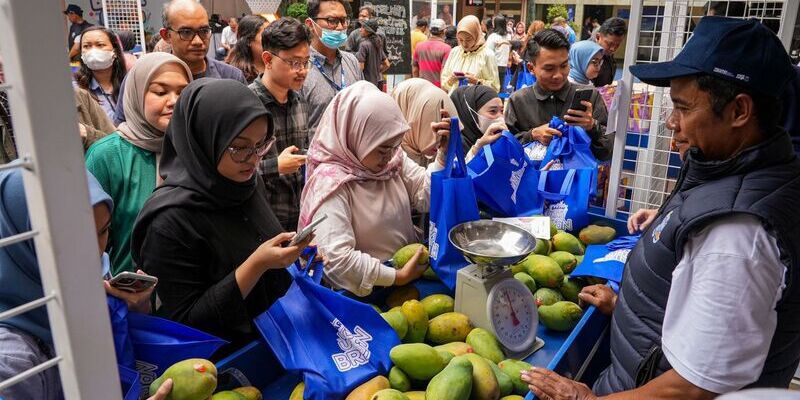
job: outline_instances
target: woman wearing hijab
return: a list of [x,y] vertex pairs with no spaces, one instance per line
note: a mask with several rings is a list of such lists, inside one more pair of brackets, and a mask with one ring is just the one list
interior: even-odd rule
[[457,31],[458,46],[452,49],[442,69],[441,78],[442,88],[450,93],[458,86],[459,80],[455,73],[463,74],[470,85],[487,85],[496,91],[500,90],[500,79],[494,53],[486,47],[479,20],[474,16],[470,15],[461,19],[458,24]]
[[282,247],[293,237],[294,233],[282,233],[281,225],[267,203],[264,184],[257,174],[257,166],[274,142],[272,117],[252,91],[238,81],[203,78],[193,82],[185,88],[174,109],[174,115],[165,136],[160,168],[164,180],[142,208],[132,234],[131,245],[133,261],[148,273],[159,277],[157,293],[162,303],[158,313],[170,319],[197,328],[232,342],[215,354],[221,356],[257,338],[258,334],[251,321],[286,292],[291,282],[290,275],[284,269],[296,260],[311,238],[292,246]]
[[164,133],[170,121],[176,101],[182,90],[192,79],[191,72],[185,63],[173,55],[161,52],[144,55],[131,70],[125,84],[124,101],[126,121],[119,125],[116,132],[96,142],[86,153],[86,166],[97,178],[103,187],[112,197],[117,207],[112,219],[111,237],[109,243],[114,276],[119,272],[135,270],[130,255],[130,239],[133,225],[140,210],[160,180],[157,167],[162,147]]
[[441,121],[440,109],[444,108],[451,115],[458,115],[453,103],[444,91],[437,87],[429,81],[419,78],[412,78],[403,81],[394,88],[392,95],[411,128],[403,137],[401,145],[407,156],[422,167],[427,167],[433,160],[438,150],[438,141],[434,133],[431,129],[431,123]]
[[457,88],[451,95],[451,99],[455,105],[457,113],[462,125],[462,140],[467,159],[471,159],[483,145],[492,143],[499,138],[499,134],[504,130],[508,129],[505,123],[503,111],[503,104],[496,91],[486,86],[467,86]]
[[[54,354],[54,346],[45,307],[40,307],[20,315],[0,322],[0,381],[4,381],[52,358]],[[27,240],[0,248],[0,313],[42,297],[44,294],[33,240]],[[24,189],[21,169],[0,172],[0,240],[29,231],[31,227]],[[50,400],[63,399],[58,369],[50,368],[13,386],[0,391],[0,398]],[[102,252],[107,242],[113,202],[91,174],[87,174],[90,198],[94,213],[94,219],[103,271],[98,271],[98,278],[108,271],[108,255]],[[137,312],[149,312],[149,299],[153,289],[137,293],[122,292],[109,286],[106,281],[105,286],[107,293],[124,300],[130,309]]]
[[570,69],[568,78],[570,82],[586,85],[592,85],[592,79],[595,79],[599,74],[603,59],[603,48],[594,41],[584,40],[576,43],[570,47],[569,54],[569,61]]
[[361,81],[338,93],[327,109],[308,151],[307,178],[301,199],[300,229],[326,214],[326,219],[316,227],[316,241],[331,263],[325,271],[326,280],[335,288],[345,289],[358,296],[366,296],[377,286],[404,285],[421,276],[426,266],[417,264],[419,253],[398,270],[383,264],[401,247],[419,241],[412,219],[412,209],[422,213],[428,211],[430,199],[430,171],[442,169],[444,153],[441,146],[446,144],[447,140],[442,140],[439,146],[438,161],[430,164],[427,171],[408,158],[400,147],[403,138],[411,129],[397,105],[389,95],[382,92],[369,83]]

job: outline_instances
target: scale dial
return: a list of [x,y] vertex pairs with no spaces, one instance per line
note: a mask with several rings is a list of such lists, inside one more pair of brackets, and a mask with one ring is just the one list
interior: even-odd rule
[[530,349],[534,345],[538,323],[538,312],[533,297],[525,285],[513,278],[508,278],[495,284],[488,295],[487,304],[487,314],[489,322],[496,337],[503,346],[513,352],[523,352]]

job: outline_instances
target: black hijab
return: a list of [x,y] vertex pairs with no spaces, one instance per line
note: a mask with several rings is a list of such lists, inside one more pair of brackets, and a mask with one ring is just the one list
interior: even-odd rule
[[478,118],[477,113],[480,108],[493,99],[499,97],[497,92],[493,88],[483,85],[471,85],[459,87],[451,94],[451,99],[455,105],[459,119],[463,127],[462,132],[462,141],[464,145],[465,152],[469,150],[483,134],[478,125]]
[[273,136],[273,118],[254,93],[241,83],[235,80],[203,78],[193,81],[182,92],[174,109],[172,118],[165,135],[159,170],[164,182],[153,193],[140,211],[132,236],[132,249],[139,249],[150,223],[156,215],[167,208],[178,207],[208,211],[212,211],[236,207],[251,218],[259,229],[275,234],[274,225],[279,225],[264,196],[264,185],[257,173],[248,182],[240,183],[227,179],[217,171],[217,165],[232,141],[253,121],[262,117],[268,120],[268,136]]

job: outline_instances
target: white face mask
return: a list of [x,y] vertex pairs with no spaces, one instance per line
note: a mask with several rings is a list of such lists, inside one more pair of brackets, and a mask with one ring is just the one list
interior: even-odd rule
[[81,59],[88,68],[92,70],[103,70],[111,67],[115,58],[115,53],[111,51],[94,48],[82,53]]
[[491,125],[495,123],[505,124],[505,120],[503,116],[501,116],[495,119],[490,119],[479,114],[478,115],[478,122],[479,128],[482,133],[487,133],[486,132]]

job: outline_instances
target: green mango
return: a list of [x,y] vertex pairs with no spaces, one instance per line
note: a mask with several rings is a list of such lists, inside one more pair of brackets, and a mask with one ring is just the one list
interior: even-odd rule
[[395,366],[390,369],[388,376],[389,383],[391,388],[403,392],[407,391],[411,389],[411,383],[409,378],[402,370]]
[[464,342],[453,342],[441,345],[435,347],[436,350],[449,352],[457,356],[463,355],[469,353],[473,353],[474,349],[471,346]]
[[376,393],[382,390],[390,388],[390,382],[386,377],[378,375],[362,384],[349,393],[345,400],[371,400]]
[[553,246],[554,251],[564,251],[570,253],[574,255],[583,255],[585,250],[583,246],[579,240],[574,235],[564,232],[559,232],[552,238]]
[[567,301],[560,301],[552,305],[539,307],[538,310],[539,319],[546,328],[558,331],[569,331],[575,327],[582,317],[583,311],[577,304]]
[[473,381],[473,370],[472,363],[464,356],[459,356],[454,358],[441,372],[432,378],[427,387],[426,392],[426,399],[445,400],[465,400],[469,398],[472,391]]
[[555,251],[548,256],[553,259],[559,266],[562,270],[564,274],[569,274],[575,269],[577,265],[577,261],[576,257],[572,254],[567,252],[561,251]]
[[370,400],[409,400],[407,396],[403,393],[394,389],[384,389],[377,392],[372,396]]
[[232,391],[223,391],[217,393],[212,396],[212,400],[247,400],[244,396],[236,392]]
[[593,225],[589,225],[589,226],[581,230],[578,236],[582,243],[586,245],[599,244],[605,244],[613,240],[616,235],[615,229],[610,227]]
[[444,362],[438,351],[429,345],[422,343],[410,343],[397,345],[390,352],[390,358],[396,367],[400,368],[410,378],[423,381],[429,380],[441,371],[445,366]]
[[579,304],[579,299],[578,295],[581,291],[583,286],[581,280],[577,279],[572,279],[568,276],[565,276],[562,286],[560,287],[560,291],[564,299],[574,303]]
[[583,255],[578,255],[574,257],[576,257],[577,264],[579,267],[583,261],[585,256]]
[[381,313],[383,312],[380,307],[376,306],[378,305],[371,304],[370,305],[376,312],[380,314]]
[[508,359],[498,363],[499,368],[511,379],[514,388],[513,393],[515,394],[524,396],[528,393],[529,389],[527,384],[521,380],[520,372],[529,370],[533,367],[526,362],[520,360]]
[[495,363],[502,361],[505,357],[499,343],[494,335],[485,329],[479,328],[474,328],[467,336],[466,343],[473,348],[474,353],[479,355]]
[[539,288],[534,294],[534,300],[537,306],[538,307],[546,305],[551,305],[564,300],[562,294],[557,290],[552,289],[548,288]]
[[262,393],[256,388],[252,386],[248,386],[246,387],[242,387],[233,389],[233,391],[240,394],[245,397],[246,400],[262,400],[263,398]]
[[550,236],[551,238],[556,235],[559,231],[558,227],[557,226],[551,219],[550,224]]
[[408,398],[410,400],[426,400],[425,393],[424,391],[408,391],[404,393]]
[[172,379],[173,383],[173,387],[169,395],[167,395],[166,400],[185,400],[208,399],[216,389],[217,383],[217,370],[213,363],[204,359],[195,358],[184,360],[174,364],[165,370],[161,376],[151,383],[149,390],[149,395],[153,396],[161,385],[166,379]]
[[449,312],[440,315],[429,321],[426,338],[429,343],[438,344],[444,344],[452,342],[463,342],[469,333],[473,328],[468,317],[462,313],[454,312]]
[[430,280],[436,281],[440,280],[440,279],[436,273],[432,268],[433,267],[428,267],[423,273],[422,277],[425,279]]
[[524,400],[524,397],[517,395],[509,395],[501,398],[500,400]]
[[403,313],[399,311],[391,311],[380,314],[386,321],[394,330],[397,334],[400,339],[403,340],[407,334],[408,330],[408,322],[405,317]]
[[297,384],[293,390],[290,395],[289,400],[303,400],[304,390],[304,382],[301,382]]
[[403,247],[395,252],[391,261],[395,268],[400,269],[411,259],[419,248],[422,247],[423,251],[419,259],[418,265],[429,265],[429,253],[426,245],[415,243]]
[[399,286],[394,288],[387,298],[386,301],[387,306],[391,307],[402,306],[403,303],[409,300],[418,300],[420,295],[419,291],[415,286],[411,285],[406,285],[404,286]]
[[530,290],[532,294],[536,291],[536,285],[535,281],[531,276],[524,272],[519,272],[514,274],[514,278],[522,283]]
[[551,250],[551,242],[548,240],[540,239],[536,239],[536,244],[535,248],[533,252],[534,254],[545,255],[545,256],[549,254]]
[[547,256],[537,255],[529,255],[523,262],[524,271],[534,279],[537,287],[540,288],[542,287],[557,288],[562,284],[564,274],[559,265],[551,258]]
[[429,319],[432,319],[442,314],[454,311],[454,299],[450,296],[443,294],[434,294],[424,298],[420,301],[425,309]]
[[443,361],[444,365],[447,365],[455,356],[456,355],[451,352],[447,351],[437,350]]
[[401,310],[407,321],[409,329],[404,339],[405,342],[410,343],[423,343],[428,329],[428,323],[429,321],[424,306],[417,300],[409,300],[402,304]]
[[472,373],[473,383],[470,400],[498,400],[500,393],[500,389],[494,373],[490,365],[493,363],[477,354],[468,354],[464,356],[472,363]]
[[513,391],[514,387],[512,382],[510,378],[506,373],[501,370],[497,364],[490,362],[490,365],[494,373],[500,389],[500,396],[505,396],[510,395]]

